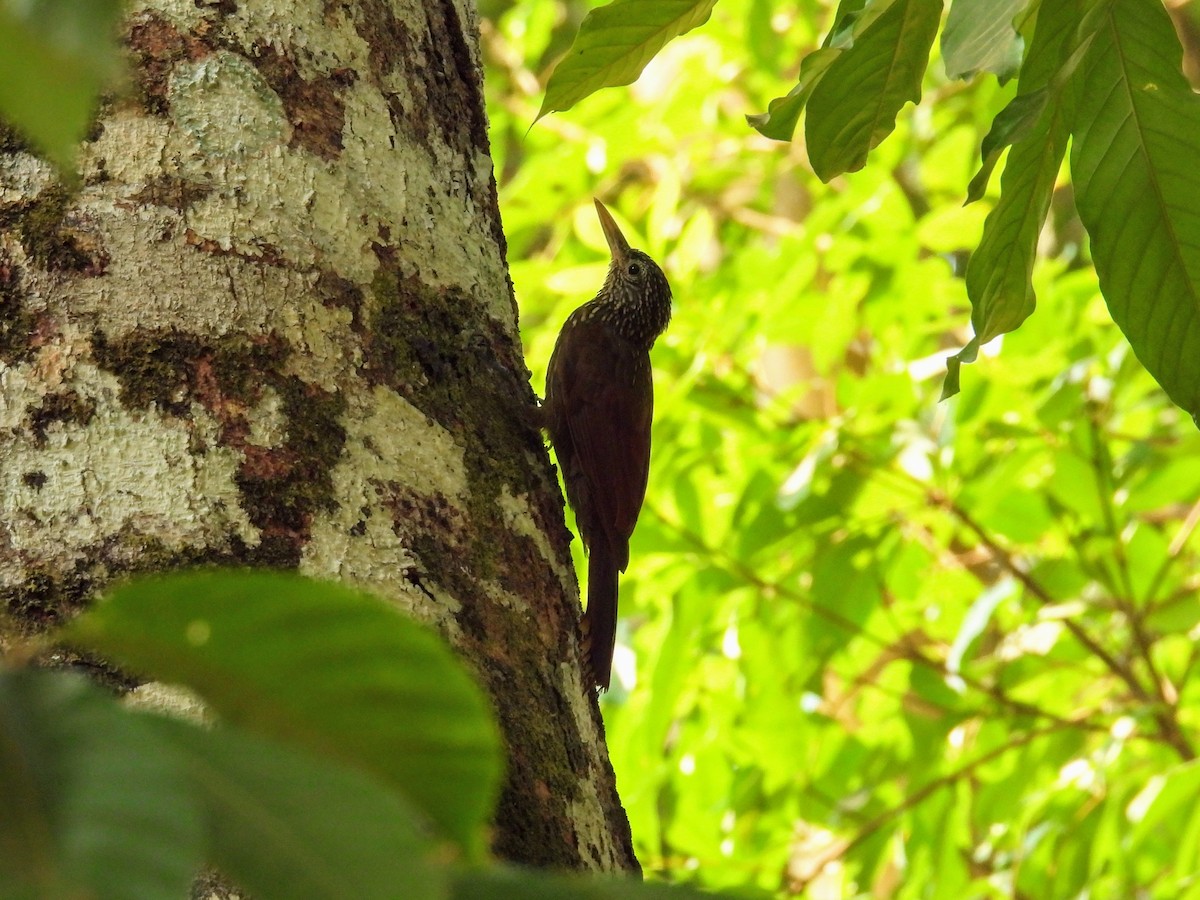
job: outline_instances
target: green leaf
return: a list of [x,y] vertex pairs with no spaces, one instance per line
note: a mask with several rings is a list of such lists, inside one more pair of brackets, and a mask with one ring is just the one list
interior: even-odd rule
[[999,604],[1012,597],[1015,592],[1013,582],[1004,579],[982,591],[967,611],[947,653],[946,660],[946,667],[948,671],[957,675],[962,671],[964,660],[968,651],[989,625]]
[[203,861],[201,815],[176,757],[143,720],[127,712],[103,692],[73,674],[0,671],[0,892],[3,896],[48,898],[87,897],[160,898],[185,896]]
[[821,48],[807,55],[802,62],[798,82],[784,97],[771,100],[766,113],[746,115],[747,122],[764,136],[777,140],[790,141],[801,113],[812,92],[824,74],[843,51],[831,48]]
[[1200,762],[1192,760],[1166,770],[1152,779],[1130,805],[1128,816],[1134,825],[1129,841],[1135,848],[1146,842],[1154,843],[1160,840],[1165,828],[1173,824],[1179,824],[1185,816],[1200,807],[1197,802],[1200,798]]
[[[1081,23],[1082,0],[1046,0],[1040,5],[1033,43],[1021,74],[1019,93],[995,119],[981,146],[982,166],[968,187],[968,204],[984,196],[991,173],[1005,148],[1020,141],[1036,148],[1049,142],[1056,149],[1057,130],[1068,123],[1073,112],[1073,95],[1067,89],[1087,50],[1098,26],[1100,7],[1094,3]],[[1010,160],[1008,168],[1027,169],[1029,160]],[[1065,137],[1056,159],[1061,161],[1065,146]],[[1057,175],[1057,161],[1052,174]]]
[[953,0],[942,36],[942,55],[948,77],[966,79],[979,72],[985,71],[995,73],[1003,82],[1019,68],[1021,62],[1022,40],[1012,24],[1029,4],[1030,0]]
[[706,22],[717,0],[614,0],[607,5],[590,11],[583,21],[572,47],[551,75],[537,119],[553,111],[566,110],[601,88],[629,84],[636,80],[648,62],[669,42]]
[[1071,165],[1079,214],[1091,238],[1092,253],[1102,292],[1111,313],[1141,361],[1174,402],[1194,416],[1200,413],[1200,246],[1200,224],[1194,200],[1200,193],[1200,102],[1181,73],[1182,50],[1168,14],[1157,0],[1115,0],[1104,5],[1100,26],[1087,55],[1073,135]]
[[974,337],[961,352],[947,361],[948,371],[940,399],[955,395],[959,389],[959,365],[975,361],[980,347],[997,336],[1015,329],[1034,311],[1036,300],[1031,279],[1039,235],[1046,217],[1069,135],[1073,92],[1066,90],[1087,46],[1087,38],[1077,41],[1080,4],[1077,0],[1043,0],[1028,58],[1021,75],[1018,96],[998,115],[982,146],[984,163],[968,189],[968,203],[982,196],[990,173],[1008,142],[1014,142],[1001,181],[1001,197],[985,222],[983,238],[967,264],[966,285],[971,302]]
[[[983,198],[991,174],[1005,149],[1016,142],[1028,138],[1041,123],[1048,99],[1048,91],[1044,88],[1025,93],[1019,94],[995,117],[991,128],[981,143],[982,164],[979,171],[969,184],[966,203],[971,203]],[[1045,128],[1040,128],[1038,136],[1044,140],[1048,138]],[[1059,162],[1065,149],[1064,140],[1057,154]]]
[[940,19],[942,6],[940,0],[896,0],[855,36],[854,44],[835,59],[811,93],[806,122],[806,140],[812,168],[824,182],[841,173],[861,169],[869,152],[894,130],[896,114],[907,102],[920,100],[921,81]]
[[1188,593],[1174,600],[1156,607],[1146,618],[1146,626],[1153,631],[1161,633],[1186,633],[1200,623],[1200,598],[1194,594]]
[[376,598],[344,587],[281,573],[206,571],[141,579],[121,586],[65,630],[65,640],[90,648],[142,674],[194,688],[226,722],[255,733],[293,743],[368,770],[415,803],[448,834],[474,854],[482,848],[482,827],[491,809],[501,768],[498,738],[484,697],[438,637]]
[[864,18],[863,10],[866,0],[841,0],[835,15],[835,23],[818,49],[806,55],[801,63],[798,82],[786,96],[771,100],[766,113],[746,115],[747,122],[766,137],[778,140],[791,141],[800,114],[814,89],[830,65],[845,49],[853,44],[855,28],[865,28],[870,22]]
[[445,896],[444,874],[427,863],[431,847],[423,832],[425,820],[380,781],[364,773],[274,742],[222,727],[208,732],[178,721],[155,718],[150,723],[185,763],[196,793],[206,807],[210,829],[210,862],[254,896],[286,896],[295,900],[335,898],[435,898]]
[[119,69],[116,31],[124,5],[118,0],[26,0],[20,3],[0,2],[0,116],[21,131],[63,170],[72,171],[75,148],[86,132],[100,89],[114,78]]

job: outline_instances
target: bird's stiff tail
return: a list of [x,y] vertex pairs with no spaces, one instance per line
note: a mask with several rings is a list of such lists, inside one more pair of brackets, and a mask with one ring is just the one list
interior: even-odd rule
[[591,547],[588,559],[588,605],[581,622],[581,645],[587,666],[595,685],[603,691],[609,688],[617,622],[618,594],[618,567],[606,541],[599,540]]

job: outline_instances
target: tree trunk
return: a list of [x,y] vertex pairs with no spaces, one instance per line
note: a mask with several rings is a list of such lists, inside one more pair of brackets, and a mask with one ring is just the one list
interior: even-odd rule
[[0,129],[0,583],[9,615],[0,643],[63,620],[118,574],[204,564],[271,566],[357,583],[390,599],[447,635],[490,692],[507,742],[510,770],[494,823],[497,854],[532,865],[610,869],[636,868],[595,705],[581,678],[575,635],[579,597],[557,485],[540,439],[512,410],[533,402],[521,353],[488,146],[474,8],[467,0],[374,0],[307,2],[162,0],[134,6],[125,35],[134,63],[131,89],[107,104],[81,154],[82,184],[69,190],[10,134]]

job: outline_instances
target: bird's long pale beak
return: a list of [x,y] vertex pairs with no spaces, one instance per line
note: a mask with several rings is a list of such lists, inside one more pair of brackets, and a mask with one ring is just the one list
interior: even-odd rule
[[614,219],[599,199],[594,199],[595,205],[613,260],[619,264],[624,261],[630,250],[630,246],[618,227]]

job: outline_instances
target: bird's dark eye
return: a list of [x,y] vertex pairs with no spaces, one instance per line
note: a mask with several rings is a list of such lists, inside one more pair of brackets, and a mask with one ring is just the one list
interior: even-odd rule
[[630,262],[627,267],[627,271],[630,276],[637,277],[642,273],[642,266],[636,262]]

